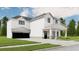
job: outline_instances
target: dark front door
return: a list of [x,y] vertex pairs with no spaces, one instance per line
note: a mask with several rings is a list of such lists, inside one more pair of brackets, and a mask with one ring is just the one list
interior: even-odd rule
[[30,38],[30,34],[28,33],[14,33],[13,31],[12,36],[14,38]]
[[47,31],[44,31],[44,39],[47,39]]

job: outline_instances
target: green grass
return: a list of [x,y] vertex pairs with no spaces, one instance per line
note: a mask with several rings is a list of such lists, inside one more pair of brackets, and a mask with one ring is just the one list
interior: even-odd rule
[[62,36],[63,37],[61,37],[57,39],[66,40],[72,40],[79,41],[79,36],[70,36],[66,37],[66,38]]
[[0,51],[31,51],[41,49],[47,48],[56,47],[60,45],[47,44],[41,44],[39,45],[27,46],[20,47],[10,48],[1,48]]
[[35,42],[23,40],[11,39],[4,37],[0,37],[0,48],[2,46],[6,46],[17,45],[28,44],[32,44],[37,42]]

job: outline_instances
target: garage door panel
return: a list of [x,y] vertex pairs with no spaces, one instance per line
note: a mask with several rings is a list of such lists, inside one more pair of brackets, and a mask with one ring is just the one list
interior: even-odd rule
[[30,38],[29,34],[30,35],[31,34],[27,33],[12,33],[14,39],[15,38]]

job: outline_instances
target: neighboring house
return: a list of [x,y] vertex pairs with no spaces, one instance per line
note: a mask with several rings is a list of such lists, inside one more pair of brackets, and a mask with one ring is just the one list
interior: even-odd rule
[[13,38],[11,37],[16,38],[24,38],[22,37],[27,38],[31,37],[31,38],[33,37],[46,38],[44,39],[48,38],[52,39],[53,38],[58,39],[56,38],[61,36],[60,31],[65,31],[65,38],[67,35],[67,29],[65,25],[64,27],[64,25],[60,23],[60,19],[58,19],[55,17],[53,17],[51,13],[44,13],[44,14],[37,16],[31,19],[31,18],[21,16],[15,17],[8,21],[7,26],[7,37],[9,38]]

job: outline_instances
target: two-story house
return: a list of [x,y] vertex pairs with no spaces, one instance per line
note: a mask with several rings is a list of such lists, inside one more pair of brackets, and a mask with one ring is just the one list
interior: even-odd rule
[[56,38],[61,36],[60,31],[65,31],[65,38],[67,35],[67,30],[66,25],[65,27],[62,23],[61,25],[60,19],[59,19],[55,17],[53,17],[51,13],[44,13],[44,14],[37,16],[33,18],[32,19],[28,17],[18,16],[14,17],[7,22],[7,37],[10,38],[34,38],[32,37],[37,38],[42,38],[49,39],[47,38],[53,39],[51,38],[56,39],[58,39]]

